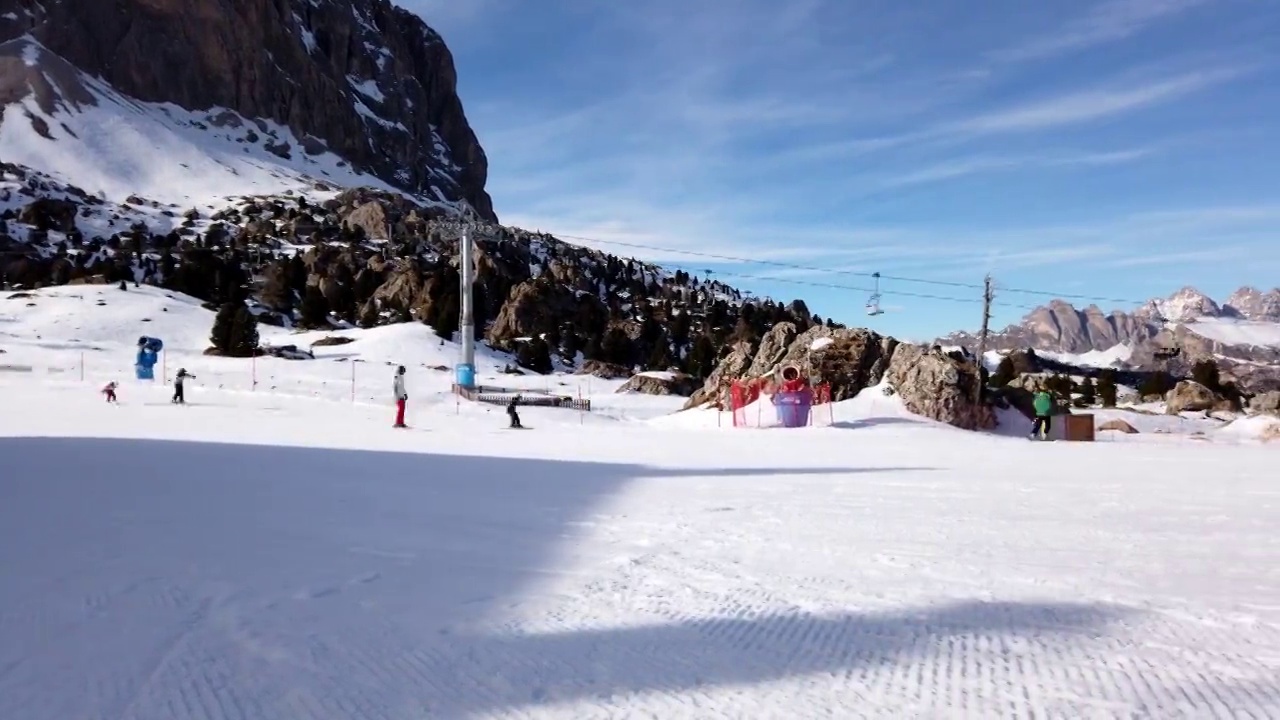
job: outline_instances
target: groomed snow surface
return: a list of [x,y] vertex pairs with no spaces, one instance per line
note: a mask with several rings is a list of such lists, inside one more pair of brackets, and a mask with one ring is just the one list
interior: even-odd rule
[[[526,432],[506,430],[502,409],[458,404],[446,393],[450,375],[422,365],[451,364],[456,350],[417,325],[337,333],[359,338],[312,361],[257,360],[258,388],[247,383],[249,361],[201,356],[212,315],[188,299],[155,290],[76,287],[0,302],[0,435],[0,718],[192,719],[655,718],[1191,718],[1280,717],[1280,491],[1276,443],[1261,443],[1235,422],[1237,439],[1048,443],[959,431],[917,419],[880,394],[840,404],[831,426],[785,431],[718,427],[715,412],[669,413],[682,399],[613,394],[618,382],[592,381],[599,412],[522,408]],[[133,344],[142,333],[166,340],[168,375],[179,363],[196,373],[185,408],[168,403],[169,387],[132,380]],[[409,365],[410,431],[390,428],[391,364]],[[481,381],[548,385],[576,395],[578,377],[520,378],[497,373],[506,358],[487,355]],[[108,379],[121,380],[120,406],[108,406],[96,391]],[[272,343],[311,338],[263,328]],[[348,375],[358,369],[354,403]]]

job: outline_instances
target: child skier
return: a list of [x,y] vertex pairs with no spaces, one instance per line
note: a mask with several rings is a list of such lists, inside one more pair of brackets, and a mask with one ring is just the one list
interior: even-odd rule
[[180,368],[177,373],[174,380],[174,394],[171,402],[178,404],[185,404],[184,385],[185,378],[195,378],[195,376],[188,373],[184,368]]
[[510,420],[510,428],[517,429],[522,429],[523,427],[515,407],[520,403],[520,395],[515,395],[511,400],[506,410]]
[[407,400],[407,393],[405,387],[405,378],[406,368],[403,366],[399,366],[394,377],[393,389],[396,402],[397,411],[395,423],[392,427],[399,428],[406,428],[405,419],[405,412]]
[[107,385],[103,387],[101,391],[105,396],[107,403],[116,403],[117,399],[115,391],[118,385],[115,381],[111,381]]
[[1033,402],[1035,417],[1031,433],[1031,439],[1047,439],[1050,430],[1053,401],[1051,395],[1044,389],[1035,394]]

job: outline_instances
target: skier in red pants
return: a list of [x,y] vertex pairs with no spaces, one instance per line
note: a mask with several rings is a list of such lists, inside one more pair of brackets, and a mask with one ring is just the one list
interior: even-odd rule
[[394,392],[397,409],[396,421],[394,427],[399,428],[403,428],[407,427],[404,421],[405,410],[407,399],[404,377],[406,370],[404,366],[398,366],[394,380]]
[[118,386],[115,381],[111,381],[100,391],[105,395],[107,403],[113,403],[117,402],[117,399],[115,391]]

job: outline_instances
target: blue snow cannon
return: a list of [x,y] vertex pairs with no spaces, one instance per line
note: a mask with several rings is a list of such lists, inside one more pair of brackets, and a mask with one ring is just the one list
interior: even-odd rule
[[163,350],[163,342],[158,338],[143,336],[138,339],[138,349],[135,364],[136,378],[142,380],[154,380],[154,365],[156,364],[158,355]]

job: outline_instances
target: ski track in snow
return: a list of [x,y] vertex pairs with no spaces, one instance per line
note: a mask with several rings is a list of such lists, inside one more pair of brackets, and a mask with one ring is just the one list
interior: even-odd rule
[[[795,431],[717,428],[713,417],[687,413],[651,421],[661,398],[616,396],[587,418],[561,409],[522,408],[530,433],[503,433],[504,415],[438,398],[430,372],[415,366],[409,385],[412,432],[393,431],[385,396],[398,352],[435,364],[451,351],[400,327],[360,333],[357,342],[329,349],[367,360],[368,403],[322,393],[323,361],[259,363],[281,385],[294,374],[320,395],[226,389],[244,361],[199,357],[201,337],[181,306],[151,307],[163,294],[143,289],[113,295],[106,315],[72,323],[48,291],[31,307],[6,306],[6,362],[69,368],[87,342],[103,348],[85,383],[61,374],[0,374],[0,718],[148,720],[495,718],[1228,718],[1280,717],[1280,493],[1275,480],[1276,445],[1179,440],[1043,444],[957,431],[897,416],[893,403],[841,405],[840,412],[872,413],[831,427]],[[119,407],[102,402],[98,381],[127,371],[137,315],[199,377],[188,407],[171,406],[165,386],[125,380]],[[502,358],[485,358],[485,373],[496,372]]]

